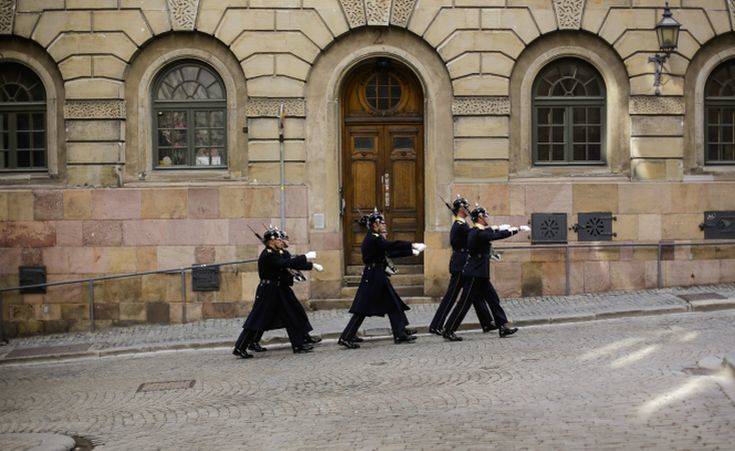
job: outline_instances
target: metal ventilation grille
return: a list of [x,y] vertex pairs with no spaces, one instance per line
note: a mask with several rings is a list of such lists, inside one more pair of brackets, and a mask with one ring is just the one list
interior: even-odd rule
[[735,239],[735,211],[706,211],[704,214],[704,223],[700,224],[700,229],[704,231],[704,235],[705,239]]
[[[27,266],[19,266],[19,286],[27,286],[32,285],[45,284],[47,280],[46,275],[46,267],[44,266],[35,267]],[[26,294],[37,293],[46,293],[46,287],[36,287],[34,288],[21,288],[20,293]]]
[[533,244],[552,243],[567,243],[567,218],[565,213],[534,213],[531,215],[532,233],[531,239]]
[[612,232],[612,224],[616,219],[611,212],[591,212],[587,213],[578,213],[578,224],[573,225],[573,230],[578,233],[578,241],[610,241],[616,234]]

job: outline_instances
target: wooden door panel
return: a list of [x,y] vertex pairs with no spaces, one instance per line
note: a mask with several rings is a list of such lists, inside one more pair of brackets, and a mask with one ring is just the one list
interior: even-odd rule
[[416,166],[414,162],[410,161],[397,161],[393,163],[392,179],[394,186],[393,191],[392,210],[416,210]]
[[[420,84],[411,70],[399,63],[378,58],[365,62],[356,68],[346,77],[341,94],[342,132],[342,178],[345,207],[343,220],[346,260],[347,265],[361,264],[360,245],[366,231],[356,223],[361,215],[370,212],[376,206],[385,216],[389,231],[389,239],[423,241],[424,204],[423,179],[423,96]],[[421,263],[421,258],[408,258],[403,263]]]
[[380,201],[379,197],[382,186],[379,181],[382,168],[382,126],[349,126],[346,131],[346,146],[349,153],[345,159],[345,172],[348,176],[348,180],[345,180],[345,208],[344,229],[346,233],[346,250],[349,264],[359,264],[361,260],[360,247],[365,231],[357,222],[362,215],[372,210]]

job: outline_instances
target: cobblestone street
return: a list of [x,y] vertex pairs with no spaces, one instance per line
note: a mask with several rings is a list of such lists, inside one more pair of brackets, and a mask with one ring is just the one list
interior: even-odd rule
[[[55,363],[8,364],[0,367],[0,448],[10,448],[9,432],[53,432],[86,437],[102,447],[113,449],[314,448],[485,448],[490,447],[570,449],[614,448],[701,449],[731,448],[735,438],[735,406],[731,376],[697,367],[697,363],[710,356],[721,357],[735,350],[735,311],[719,311],[617,319],[561,325],[525,327],[512,339],[500,339],[493,334],[465,333],[465,342],[451,344],[438,338],[421,336],[415,345],[395,345],[384,342],[366,343],[361,350],[347,351],[332,345],[320,345],[312,355],[294,355],[287,350],[272,350],[249,361],[235,359],[226,348],[194,350],[87,359]],[[165,386],[140,386],[146,382],[193,381],[171,391]]]

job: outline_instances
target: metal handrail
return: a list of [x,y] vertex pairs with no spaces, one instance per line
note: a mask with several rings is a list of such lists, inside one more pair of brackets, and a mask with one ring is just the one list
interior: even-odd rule
[[[100,281],[120,279],[159,274],[180,274],[181,280],[182,323],[186,323],[186,272],[197,268],[257,263],[258,259],[246,259],[217,263],[201,264],[178,268],[120,274],[88,278],[19,286],[7,288],[0,288],[0,340],[4,340],[4,312],[2,294],[23,289],[47,287],[88,283],[88,302],[90,326],[90,331],[95,331],[94,308],[94,283]],[[662,257],[664,247],[689,247],[735,245],[735,240],[713,240],[704,242],[674,242],[662,241],[655,243],[626,243],[622,242],[606,243],[599,242],[587,244],[542,244],[494,247],[497,251],[539,250],[546,249],[565,249],[565,294],[570,295],[570,251],[576,249],[629,248],[657,248],[657,288],[663,288]]]
[[95,331],[94,306],[94,283],[98,281],[121,279],[157,274],[180,274],[181,278],[182,323],[187,323],[186,312],[186,272],[194,269],[206,267],[217,267],[252,263],[256,263],[259,259],[246,259],[218,263],[193,265],[186,267],[140,272],[128,273],[88,278],[19,286],[7,288],[0,288],[0,341],[6,341],[4,331],[4,309],[2,293],[16,291],[24,289],[80,284],[88,283],[88,303],[90,327],[90,331]]

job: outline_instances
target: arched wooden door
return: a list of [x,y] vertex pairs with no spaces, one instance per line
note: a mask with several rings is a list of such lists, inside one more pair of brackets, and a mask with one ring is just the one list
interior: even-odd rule
[[[348,265],[362,265],[360,246],[366,230],[356,223],[360,216],[376,207],[384,213],[389,231],[389,239],[400,239],[414,242],[423,241],[424,206],[423,173],[423,95],[420,83],[410,70],[398,62],[381,58],[369,61],[355,68],[345,80],[342,93],[343,144],[342,155],[343,168],[344,224],[346,259]],[[409,258],[403,263],[419,263],[417,258]]]

